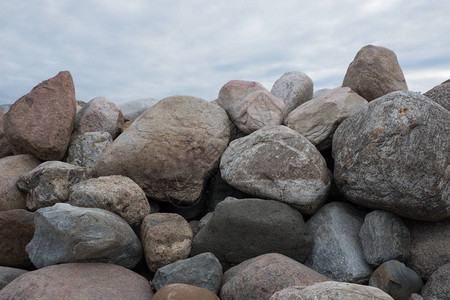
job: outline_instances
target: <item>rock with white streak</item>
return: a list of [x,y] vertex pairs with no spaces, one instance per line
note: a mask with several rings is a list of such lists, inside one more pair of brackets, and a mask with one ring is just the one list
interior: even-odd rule
[[113,140],[111,135],[107,132],[87,132],[76,137],[71,143],[68,153],[67,162],[73,164],[80,166],[89,167],[93,167],[99,159],[104,150],[111,144]]
[[274,84],[271,90],[272,94],[284,102],[286,106],[286,114],[288,114],[297,107],[311,99],[312,99],[314,87],[313,82],[310,77],[306,74],[302,72],[295,71],[291,71],[283,74]]

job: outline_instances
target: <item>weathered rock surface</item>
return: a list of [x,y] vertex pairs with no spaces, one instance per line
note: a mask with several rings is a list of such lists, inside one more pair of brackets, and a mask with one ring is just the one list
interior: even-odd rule
[[5,112],[3,113],[7,113],[12,105],[13,104],[1,104],[0,107],[0,111]]
[[96,299],[114,299],[147,300],[152,299],[153,293],[147,280],[138,274],[120,266],[102,263],[70,263],[51,266],[47,267],[27,273],[17,278],[6,287],[0,291],[0,299],[27,299],[31,300],[52,299],[71,299],[75,300]]
[[445,82],[440,85],[434,87],[430,90],[423,94],[425,96],[437,103],[448,110],[450,110],[450,82],[446,81],[448,82]]
[[16,182],[19,189],[26,193],[26,204],[27,208],[34,211],[40,208],[54,205],[56,203],[68,201],[70,193],[70,187],[76,183],[85,180],[91,176],[90,171],[83,167],[76,166],[71,164],[59,161],[48,161],[41,164],[28,173],[20,177],[20,179]]
[[1,111],[0,112],[0,158],[2,158],[8,156],[13,155],[13,153],[10,146],[9,141],[5,135],[4,132],[3,125],[3,121],[5,113]]
[[405,217],[421,220],[442,220],[450,217],[450,112],[418,93],[401,91],[391,93],[373,101],[364,109],[343,121],[335,132],[333,140],[333,156],[335,160],[334,176],[337,186],[347,199],[362,206],[389,211]]
[[312,238],[307,229],[302,216],[298,211],[286,204],[277,201],[257,199],[236,199],[230,197],[218,204],[209,221],[201,229],[195,237],[193,241],[191,254],[195,255],[204,252],[211,252],[220,260],[225,269],[249,259],[267,253],[280,253],[301,262],[305,261],[312,247]]
[[298,132],[304,136],[313,144],[317,146],[321,150],[330,148],[333,134],[340,123],[348,117],[356,113],[368,104],[366,100],[347,87],[338,87],[312,100],[302,104],[290,113],[286,118],[284,122],[288,127]]
[[94,167],[96,163],[99,159],[106,148],[111,144],[113,140],[111,135],[107,132],[87,132],[76,137],[71,143],[68,152],[67,162],[73,164],[80,166],[89,167]]
[[368,280],[372,271],[370,267],[365,260],[359,237],[360,229],[363,223],[363,215],[351,205],[347,203],[337,202],[332,202],[325,205],[308,220],[307,225],[314,239],[314,245],[310,254],[305,263],[305,265],[320,273],[337,281],[343,281],[355,283],[366,283]]
[[175,262],[160,268],[156,272],[152,281],[156,291],[167,285],[177,283],[187,284],[207,289],[217,294],[219,291],[222,284],[222,280],[223,276],[222,267],[218,259],[211,253],[203,253],[193,257]]
[[13,104],[4,119],[4,133],[7,136],[14,154],[32,154],[42,160],[61,160],[66,152],[70,139],[74,123],[76,111],[75,91],[71,74],[67,71],[63,71],[54,77],[43,82],[33,88],[31,92],[22,97]]
[[0,266],[6,266],[20,268],[27,268],[32,265],[27,253],[25,250],[26,245],[30,242],[33,237],[34,231],[33,213],[27,211],[22,209],[12,209],[14,210],[0,211]]
[[450,299],[450,286],[449,282],[450,276],[450,263],[449,263],[442,266],[433,273],[428,280],[422,289],[421,293],[424,299]]
[[160,100],[153,98],[147,98],[143,99],[135,100],[119,104],[118,106],[121,111],[123,115],[125,120],[134,120],[142,114],[149,108],[155,104],[160,101]]
[[179,215],[171,213],[157,213],[148,215],[144,219],[141,228],[141,240],[144,250],[146,261],[150,271],[155,272],[161,267],[175,262],[181,259],[185,259],[189,256],[193,235],[192,231],[187,221]]
[[29,272],[26,270],[21,269],[6,267],[0,266],[0,290],[2,289],[12,281],[16,278],[23,274]]
[[313,98],[313,91],[314,89],[313,82],[310,77],[306,74],[302,72],[294,71],[283,73],[283,75],[280,78],[276,80],[271,90],[272,94],[285,103],[286,107],[286,114],[288,114],[297,107],[302,104],[309,100]]
[[290,204],[304,214],[313,214],[325,201],[331,184],[330,176],[324,159],[318,150],[304,137],[295,131],[285,126],[270,126],[259,130],[243,138],[232,141],[222,156],[220,167],[222,178],[231,185],[244,192],[256,197],[277,200]]
[[273,253],[262,255],[244,262],[230,269],[224,273],[224,278],[222,287],[220,293],[220,300],[242,299],[251,300],[261,300],[268,299],[276,292],[288,287],[297,285],[306,286],[319,282],[328,281],[330,279],[312,270],[298,262],[280,254]]
[[286,114],[286,106],[283,101],[274,96],[263,86],[259,83],[255,82],[236,80],[232,80],[223,86],[219,92],[219,96],[217,100],[218,104],[225,109],[230,119],[243,133],[248,134],[259,129],[266,126],[277,125],[281,124]]
[[95,208],[85,208],[77,207],[64,203],[58,203],[53,206],[39,209],[34,213],[35,233],[33,238],[26,248],[32,262],[38,268],[61,263],[84,262],[102,262],[120,265],[129,268],[134,267],[142,257],[142,249],[140,241],[129,225],[123,219],[108,211]]
[[400,218],[392,213],[376,210],[366,215],[359,234],[361,240],[364,256],[367,262],[372,265],[377,266],[389,260],[397,260],[403,262],[405,262],[409,255],[409,248],[411,239],[409,230]]
[[4,211],[14,209],[21,209],[26,208],[26,195],[22,193],[17,186],[17,182],[20,178],[20,177],[29,172],[39,165],[41,162],[33,156],[28,154],[18,155],[5,157],[0,159],[0,211]]
[[152,300],[213,300],[220,300],[217,295],[210,291],[206,289],[190,285],[184,284],[171,284],[163,287],[157,292],[155,294]]
[[148,197],[161,201],[171,202],[178,204],[192,205],[198,202],[210,172],[217,166],[221,156],[228,144],[230,131],[229,120],[224,110],[220,107],[198,98],[186,96],[174,96],[162,100],[150,108],[142,115],[107,148],[98,162],[95,168],[101,176],[112,175],[123,175],[131,178],[145,191]]
[[342,86],[349,87],[368,101],[372,100],[394,91],[407,90],[407,85],[403,73],[396,56],[392,50],[378,46],[368,45],[359,50],[355,58],[348,67]]
[[394,260],[390,260],[381,265],[373,272],[369,281],[369,285],[376,287],[384,291],[390,295],[396,300],[408,300],[412,293],[419,293],[423,285],[423,282],[419,275],[411,269],[407,267],[401,262]]

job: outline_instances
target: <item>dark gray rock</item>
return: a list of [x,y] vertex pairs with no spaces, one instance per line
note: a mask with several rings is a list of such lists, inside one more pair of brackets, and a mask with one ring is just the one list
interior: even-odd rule
[[450,112],[422,95],[411,92],[402,91],[389,94],[370,102],[366,108],[344,120],[334,133],[332,150],[335,161],[334,176],[337,186],[347,199],[363,206],[392,212],[413,219],[435,221],[450,218]]
[[314,238],[314,245],[305,265],[320,273],[337,281],[343,281],[357,283],[366,283],[368,280],[372,271],[370,267],[365,260],[359,237],[360,229],[363,223],[363,215],[348,203],[333,202],[325,205],[321,208],[308,220],[307,225]]
[[67,162],[73,164],[80,166],[89,167],[93,167],[99,159],[104,150],[111,144],[113,140],[111,134],[107,132],[87,132],[78,136],[73,140],[71,142],[68,152]]
[[427,97],[429,98],[448,110],[450,110],[450,82],[446,81],[440,85],[434,87],[430,90],[423,94]]
[[421,294],[425,300],[432,299],[450,299],[450,263],[449,263],[442,266],[433,273],[425,284],[422,289]]
[[21,269],[6,267],[0,266],[0,290],[2,289],[12,281],[16,278],[23,274],[29,272],[26,270]]
[[203,253],[193,257],[175,262],[160,268],[156,272],[152,281],[155,288],[157,290],[166,285],[176,283],[180,283],[192,285],[210,290],[216,294],[218,293],[222,284],[222,278],[223,276],[222,267],[218,259],[211,253]]

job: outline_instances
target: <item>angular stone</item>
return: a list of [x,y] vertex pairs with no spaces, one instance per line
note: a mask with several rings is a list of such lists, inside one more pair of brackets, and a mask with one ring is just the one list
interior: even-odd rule
[[295,131],[284,126],[271,126],[259,130],[245,137],[231,142],[222,157],[220,167],[222,178],[228,183],[238,189],[252,196],[281,201],[291,205],[304,214],[312,214],[323,204],[326,199],[331,184],[330,175],[324,159],[318,150],[304,137]]
[[112,175],[123,175],[131,178],[144,190],[149,198],[176,204],[192,205],[198,202],[210,173],[218,164],[220,157],[228,144],[230,131],[229,121],[225,111],[220,107],[198,98],[186,96],[174,96],[162,100],[150,108],[142,115],[107,148],[95,167],[101,176]]
[[160,101],[160,100],[153,98],[144,98],[146,99],[141,99],[132,101],[128,101],[124,103],[119,104],[118,106],[121,111],[123,115],[125,120],[134,120],[142,114],[149,108],[155,104]]
[[368,45],[359,50],[355,58],[348,67],[342,86],[349,87],[369,102],[384,95],[394,91],[404,90],[408,89],[403,73],[396,56],[393,51],[383,47],[378,46]]
[[450,263],[449,263],[442,266],[433,273],[428,280],[422,289],[421,293],[424,299],[450,299],[450,286],[449,282],[450,276]]
[[423,94],[425,96],[437,103],[443,107],[450,111],[450,82],[446,81],[448,82],[445,82],[440,85],[434,87],[430,90]]
[[108,211],[100,209],[75,207],[65,203],[58,203],[53,206],[42,208],[34,213],[35,233],[33,238],[26,248],[31,260],[36,267],[40,268],[55,264],[78,262],[102,262],[120,265],[131,269],[142,259],[142,249],[140,241],[129,225],[118,216]]
[[223,284],[220,293],[220,300],[227,300],[236,299],[257,300],[268,299],[276,292],[288,287],[297,285],[306,286],[319,282],[329,281],[330,279],[312,270],[298,262],[281,254],[271,253],[259,256],[246,261],[230,269],[224,273]]
[[350,201],[363,206],[392,212],[408,218],[422,220],[442,220],[450,217],[450,112],[419,93],[402,91],[391,93],[369,103],[367,107],[343,121],[335,132],[333,139],[333,156],[335,160],[334,177],[338,188]]
[[397,260],[403,262],[405,262],[409,255],[409,248],[411,239],[409,230],[400,218],[392,213],[376,210],[366,215],[359,234],[361,241],[365,260],[370,264],[376,266],[390,260]]
[[27,299],[31,300],[46,299],[70,299],[74,300],[95,299],[114,299],[147,300],[152,299],[153,293],[148,281],[140,275],[120,266],[102,263],[70,263],[51,266],[47,267],[27,273],[14,280],[6,287],[0,291],[0,299]]
[[144,250],[146,261],[150,271],[155,272],[161,267],[175,262],[181,259],[186,259],[189,255],[193,234],[191,229],[187,221],[179,215],[171,213],[157,213],[148,215],[144,219],[141,228],[141,240]]
[[12,281],[16,278],[23,274],[29,272],[26,270],[21,269],[6,267],[0,266],[0,290],[2,289]]
[[17,186],[17,182],[20,178],[20,177],[29,172],[39,165],[41,162],[33,156],[28,154],[18,155],[5,157],[0,159],[0,211],[4,211],[14,209],[22,209],[26,208],[26,195],[22,193]]
[[22,97],[13,104],[4,119],[4,133],[8,138],[14,154],[32,154],[42,160],[61,160],[66,152],[69,142],[74,123],[76,111],[75,91],[71,74],[67,71],[63,71],[54,77],[43,82],[33,88],[31,92]]
[[157,292],[155,294],[152,300],[213,300],[220,300],[217,295],[210,291],[206,289],[190,285],[184,284],[171,284],[163,287]]
[[297,107],[302,104],[309,100],[313,98],[313,91],[314,89],[313,82],[310,77],[306,74],[302,72],[294,71],[283,73],[283,75],[280,78],[276,80],[271,90],[272,94],[285,103],[286,107],[286,114],[288,114]]
[[89,167],[94,167],[96,163],[99,159],[105,149],[111,144],[113,140],[111,135],[107,132],[87,132],[76,137],[71,143],[68,152],[67,162],[73,164],[80,166]]
[[225,109],[230,119],[243,133],[248,134],[259,129],[266,126],[277,125],[281,125],[286,113],[286,106],[283,101],[274,96],[263,86],[259,83],[255,82],[236,80],[232,80],[223,86],[219,92],[219,96],[217,100],[218,104]]
[[13,153],[10,146],[9,141],[7,138],[4,133],[3,125],[3,121],[5,113],[1,111],[0,112],[0,158],[13,155]]

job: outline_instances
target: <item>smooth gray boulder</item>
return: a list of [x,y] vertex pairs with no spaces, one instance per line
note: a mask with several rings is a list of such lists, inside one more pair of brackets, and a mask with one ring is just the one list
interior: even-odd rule
[[149,108],[161,100],[153,98],[152,98],[144,98],[146,99],[142,99],[130,101],[118,104],[118,106],[122,113],[125,120],[134,120],[142,114]]
[[113,141],[111,134],[107,132],[87,132],[78,136],[73,140],[71,142],[68,152],[67,162],[76,165],[86,167],[93,167],[99,159],[103,152]]
[[401,91],[391,93],[370,102],[367,107],[343,121],[334,133],[332,151],[335,160],[334,177],[338,188],[348,200],[363,206],[392,212],[411,219],[435,221],[442,220],[450,217],[450,112],[421,94],[411,92]]
[[425,300],[432,299],[450,299],[450,286],[449,282],[450,278],[450,263],[447,263],[435,271],[430,277],[426,283],[421,290],[421,294]]
[[283,73],[283,75],[280,78],[276,80],[272,87],[271,92],[276,97],[284,102],[286,106],[286,114],[288,114],[297,107],[311,99],[312,99],[314,87],[313,82],[310,77],[306,74],[302,72],[294,71]]
[[128,268],[133,268],[142,258],[142,247],[139,239],[129,225],[121,218],[115,214],[108,211],[96,208],[85,208],[77,207],[64,203],[58,203],[53,206],[39,209],[34,213],[35,233],[33,238],[26,248],[30,258],[34,265],[39,268],[62,263],[91,262],[101,262],[119,265]]
[[12,281],[23,274],[24,274],[30,271],[26,270],[15,268],[0,266],[0,290],[2,289]]

